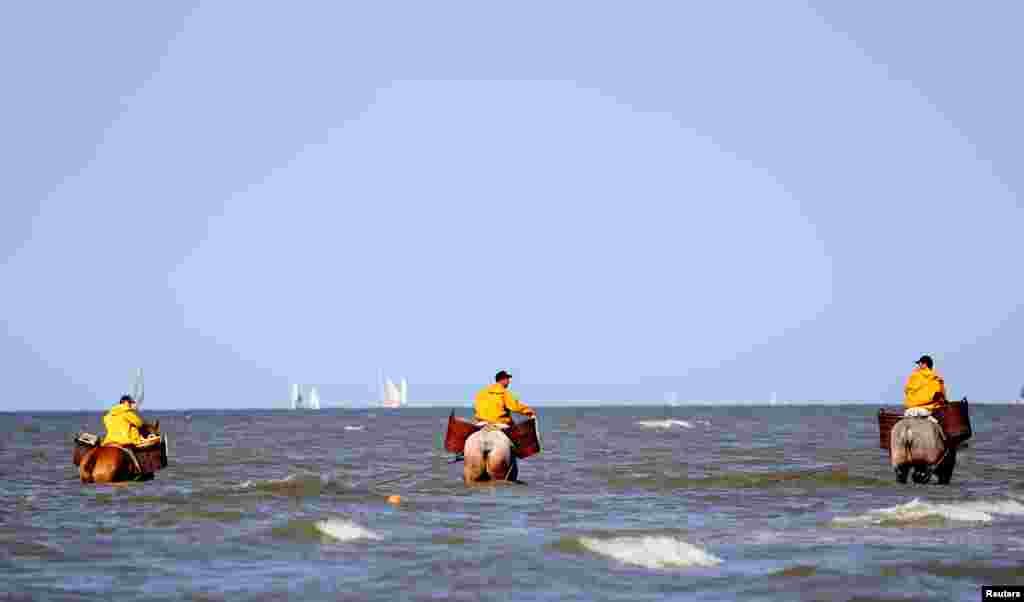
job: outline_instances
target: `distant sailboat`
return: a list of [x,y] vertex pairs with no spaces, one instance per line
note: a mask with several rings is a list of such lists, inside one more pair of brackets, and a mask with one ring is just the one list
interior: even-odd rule
[[141,404],[144,398],[144,384],[143,371],[141,368],[137,368],[131,382],[129,390],[129,395],[139,404]]
[[407,398],[408,386],[407,382],[404,378],[400,380],[400,386],[396,386],[389,378],[384,382],[383,389],[383,395],[382,404],[384,407],[395,408],[401,407],[407,403]]
[[778,402],[777,397],[777,393],[773,392],[770,400],[770,404],[771,406],[775,406]]
[[303,396],[302,386],[298,384],[293,384],[291,388],[291,394],[290,399],[291,409],[296,410],[304,409],[317,410],[321,409],[320,396],[316,386],[311,386],[308,395]]

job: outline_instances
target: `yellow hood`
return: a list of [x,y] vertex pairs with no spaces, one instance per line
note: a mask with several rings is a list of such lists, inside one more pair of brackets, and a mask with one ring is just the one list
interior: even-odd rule
[[121,445],[140,445],[142,438],[139,430],[143,424],[141,417],[132,409],[125,404],[118,403],[108,411],[103,420],[107,433],[103,441],[104,445],[110,444]]
[[[909,377],[905,386],[905,394],[904,405],[908,408],[919,407],[931,410],[938,408],[945,402],[946,391],[942,377],[932,370],[927,368],[921,368],[913,371]],[[940,401],[935,401],[938,394]]]

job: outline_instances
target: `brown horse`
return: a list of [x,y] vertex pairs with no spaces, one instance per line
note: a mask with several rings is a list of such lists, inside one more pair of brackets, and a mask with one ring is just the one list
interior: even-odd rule
[[[118,446],[108,445],[101,445],[89,449],[83,456],[74,458],[79,466],[79,475],[82,483],[107,483],[136,480],[149,480],[153,478],[153,472],[147,470],[133,460],[127,451]],[[152,424],[146,423],[140,431],[144,437],[159,434],[159,421]],[[150,445],[161,445],[157,442]]]

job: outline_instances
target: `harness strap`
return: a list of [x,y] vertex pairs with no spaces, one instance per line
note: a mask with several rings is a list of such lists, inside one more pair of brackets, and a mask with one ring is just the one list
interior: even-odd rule
[[127,453],[131,460],[138,474],[144,474],[140,464],[137,459],[136,455],[132,449],[115,444],[108,445],[117,448]]
[[515,443],[508,435],[505,431],[512,426],[502,423],[495,423],[480,421],[476,423],[478,427],[480,427],[478,432],[498,432],[505,436],[511,446],[515,448]]

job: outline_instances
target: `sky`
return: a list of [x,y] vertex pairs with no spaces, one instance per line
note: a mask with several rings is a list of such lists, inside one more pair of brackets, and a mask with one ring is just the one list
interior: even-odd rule
[[953,398],[1015,399],[1024,384],[1021,253],[1024,85],[1016,75],[1024,44],[1016,30],[1024,14],[1020,4],[736,3],[428,3],[111,2],[100,5],[15,3],[0,18],[4,178],[0,178],[0,349],[4,379],[0,410],[99,410],[118,399],[136,366],[146,369],[146,404],[153,408],[284,407],[290,382],[319,384],[325,403],[374,398],[377,372],[409,381],[410,401],[468,399],[500,369],[511,371],[524,400],[700,400],[901,400],[903,382],[920,354],[932,354]]

